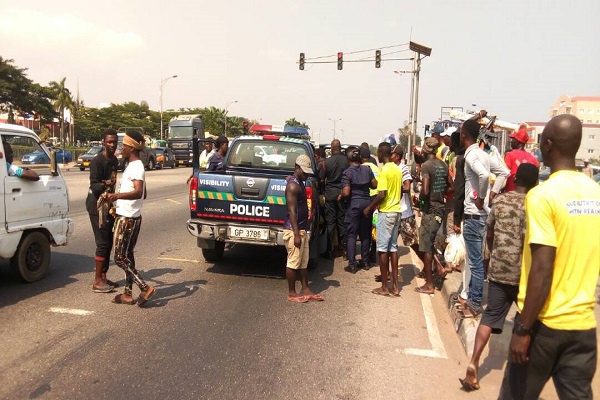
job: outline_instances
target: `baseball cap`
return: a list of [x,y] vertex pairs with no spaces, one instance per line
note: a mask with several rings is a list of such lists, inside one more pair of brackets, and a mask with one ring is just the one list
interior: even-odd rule
[[392,153],[395,153],[399,155],[404,155],[404,151],[403,147],[399,144],[396,145],[392,147]]
[[362,159],[366,159],[370,158],[371,154],[370,150],[367,148],[360,148],[360,156]]
[[440,136],[450,136],[458,129],[455,127],[449,127],[448,129],[440,133]]
[[526,130],[522,129],[521,129],[517,131],[508,136],[515,139],[521,143],[526,144],[529,140],[529,136]]
[[221,135],[216,139],[215,144],[217,148],[221,146],[221,145],[229,142],[226,136]]
[[297,165],[306,173],[309,174],[313,174],[312,164],[310,159],[307,155],[303,154],[297,157],[295,163]]
[[423,153],[427,153],[431,154],[432,153],[436,153],[437,150],[439,146],[439,143],[437,139],[430,137],[431,138],[426,138],[423,147]]

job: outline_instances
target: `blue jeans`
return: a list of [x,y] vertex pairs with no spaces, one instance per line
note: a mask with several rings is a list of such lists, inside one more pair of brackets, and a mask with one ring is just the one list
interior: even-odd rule
[[465,220],[463,226],[463,237],[465,242],[467,262],[471,272],[471,279],[469,285],[469,299],[474,307],[481,308],[483,297],[484,269],[483,263],[482,248],[486,230],[486,216],[481,215],[479,220],[473,219]]

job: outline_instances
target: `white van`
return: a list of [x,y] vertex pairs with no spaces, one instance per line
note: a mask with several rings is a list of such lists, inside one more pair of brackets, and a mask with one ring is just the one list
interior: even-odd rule
[[[0,165],[0,226],[0,258],[9,259],[13,268],[26,282],[33,282],[44,278],[50,263],[50,245],[61,246],[66,244],[73,231],[73,220],[68,217],[69,203],[67,186],[57,167],[55,154],[48,155],[46,146],[42,145],[37,135],[29,129],[17,125],[0,124],[0,151],[2,155]],[[35,164],[26,166],[37,172],[40,177],[39,181],[31,181],[15,176],[9,176],[8,171],[10,165],[6,157],[9,144],[13,154],[13,165],[20,166],[23,155],[35,152],[45,153],[50,160],[50,164]]]

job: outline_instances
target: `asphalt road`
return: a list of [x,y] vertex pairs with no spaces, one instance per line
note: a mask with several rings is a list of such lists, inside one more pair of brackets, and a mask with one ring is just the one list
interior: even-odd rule
[[[50,271],[45,281],[25,285],[10,274],[7,261],[0,264],[0,398],[13,399],[121,399],[410,399],[496,398],[502,374],[502,359],[490,357],[484,361],[482,389],[476,395],[462,392],[457,378],[463,377],[467,359],[440,295],[425,296],[414,293],[414,268],[407,252],[401,253],[402,293],[398,299],[372,295],[374,269],[353,275],[343,272],[343,260],[321,261],[317,269],[310,273],[312,289],[325,295],[325,302],[301,304],[286,302],[285,255],[282,249],[240,246],[226,250],[225,260],[217,264],[205,263],[193,237],[188,234],[184,224],[189,215],[186,181],[190,168],[147,172],[148,199],[144,202],[141,232],[135,256],[144,278],[158,289],[146,308],[111,304],[112,294],[92,293],[94,242],[84,205],[89,173],[75,170],[65,173],[70,191],[71,211],[76,227],[68,247],[54,248]],[[108,278],[123,283],[124,274],[113,263]]]

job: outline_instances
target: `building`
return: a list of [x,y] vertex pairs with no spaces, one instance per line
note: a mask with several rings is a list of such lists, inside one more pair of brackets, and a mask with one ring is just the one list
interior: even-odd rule
[[[600,124],[592,124],[584,123],[582,131],[582,139],[580,147],[576,157],[578,160],[588,161],[593,159],[600,160]],[[528,132],[530,137],[530,143],[532,142],[539,143],[542,132],[547,122],[526,122],[529,126]]]
[[600,97],[586,96],[570,96],[564,95],[559,97],[559,98],[550,110],[550,118],[563,114],[569,114],[577,116],[581,120],[582,124],[593,124],[600,125]]

